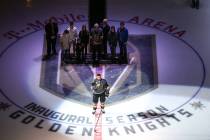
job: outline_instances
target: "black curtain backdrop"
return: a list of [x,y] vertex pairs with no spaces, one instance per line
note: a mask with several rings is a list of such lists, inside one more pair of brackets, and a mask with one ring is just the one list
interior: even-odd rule
[[91,29],[95,23],[99,23],[99,24],[104,20],[102,19],[106,18],[106,0],[89,0],[89,29]]

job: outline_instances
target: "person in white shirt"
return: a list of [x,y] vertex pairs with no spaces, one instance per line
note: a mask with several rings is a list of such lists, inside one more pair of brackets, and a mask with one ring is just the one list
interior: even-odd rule
[[71,53],[71,47],[73,47],[73,54],[75,57],[76,50],[75,46],[76,48],[76,41],[78,34],[77,28],[74,26],[74,22],[70,22],[70,24],[68,25],[70,25],[67,29],[69,32],[69,40],[70,38],[69,43],[69,52],[71,55],[70,51]]

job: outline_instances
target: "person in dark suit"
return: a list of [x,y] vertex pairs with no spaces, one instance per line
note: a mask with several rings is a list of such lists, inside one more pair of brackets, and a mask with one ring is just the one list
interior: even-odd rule
[[118,41],[120,49],[120,58],[121,62],[128,63],[127,58],[127,48],[128,34],[128,30],[125,26],[125,24],[122,20],[122,22],[120,22],[120,28],[118,28],[117,33],[118,37]]
[[86,25],[84,25],[83,24],[82,29],[79,33],[79,38],[81,42],[82,47],[82,51],[81,54],[82,52],[82,56],[84,59],[84,54],[87,55],[87,48],[89,41],[89,31],[87,29]]
[[52,18],[51,20],[50,18],[49,21],[45,26],[46,39],[47,43],[47,58],[50,58],[51,54],[51,50],[52,52],[53,55],[57,55],[56,48],[56,43],[58,31],[58,27],[57,23],[53,22]]
[[104,58],[108,57],[107,56],[107,48],[108,34],[110,30],[110,25],[109,27],[108,21],[109,20],[105,19],[103,21],[103,27],[102,25],[103,33],[103,51],[102,49]]
[[84,52],[83,54],[84,50],[83,52],[84,49],[82,45],[81,46],[81,41],[78,37],[78,40],[77,38],[75,44],[76,58],[78,63],[79,63],[83,62],[84,56]]
[[117,31],[116,33],[115,26],[111,26],[111,29],[108,35],[108,40],[111,52],[111,58],[113,64],[116,54],[116,48],[118,40]]

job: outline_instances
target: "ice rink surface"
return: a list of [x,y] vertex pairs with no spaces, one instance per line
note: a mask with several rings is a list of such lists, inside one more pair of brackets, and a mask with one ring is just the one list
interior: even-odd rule
[[[87,24],[88,14],[88,0],[82,0],[73,1],[63,0],[56,0],[52,1],[44,0],[33,0],[27,5],[25,1],[21,1],[15,2],[11,0],[4,0],[0,2],[1,23],[0,34],[0,103],[0,140],[41,140],[45,139],[54,140],[102,140],[130,139],[135,140],[143,139],[156,140],[210,140],[209,130],[210,126],[209,118],[210,114],[210,78],[209,74],[210,70],[210,58],[209,54],[210,50],[209,28],[210,22],[209,18],[210,14],[209,10],[210,6],[210,1],[201,1],[200,10],[190,8],[190,0],[140,0],[123,1],[117,0],[107,0],[107,17],[109,20],[109,24],[119,27],[119,21],[125,21],[130,35],[155,35],[158,86],[138,96],[110,104],[106,105],[106,113],[101,116],[99,121],[97,121],[99,116],[91,115],[92,107],[80,101],[76,101],[72,99],[59,96],[50,91],[40,87],[41,74],[43,66],[41,60],[43,52],[44,35],[43,24],[49,17],[54,17],[59,23],[59,34],[67,27],[68,20],[73,20],[80,31],[82,24]],[[94,131],[96,124],[98,131]],[[130,46],[134,42],[130,42]]]

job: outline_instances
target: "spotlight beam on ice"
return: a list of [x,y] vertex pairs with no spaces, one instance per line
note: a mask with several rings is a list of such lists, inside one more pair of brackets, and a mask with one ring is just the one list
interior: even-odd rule
[[140,61],[142,60],[137,60],[141,58],[140,57],[139,51],[138,51],[136,46],[130,42],[128,42],[128,44],[133,50],[134,48],[134,53],[130,53],[129,58],[131,58],[128,65],[125,67],[123,71],[117,79],[112,86],[110,90],[110,95],[112,95],[116,94],[119,89],[127,78],[133,69],[134,69],[135,65],[137,66],[136,76],[137,80],[136,83],[137,85],[141,84],[141,78]]
[[65,84],[65,82],[61,82],[61,78],[60,73],[61,75],[61,70],[64,71],[66,71],[66,73],[68,77],[69,78],[65,77],[70,81],[71,81],[72,86],[74,87],[73,90],[74,91],[82,95],[90,97],[91,95],[91,94],[87,88],[84,84],[80,77],[79,77],[78,73],[77,73],[72,65],[66,66],[62,66],[61,68],[61,51],[59,51],[58,62],[57,76],[56,83],[59,85],[64,86]]
[[[127,65],[124,69],[123,71],[114,83],[110,90],[110,95],[112,95],[116,94],[116,93],[121,86],[127,78],[132,70],[133,70],[134,66],[132,65]],[[134,61],[134,57],[132,57],[129,63],[132,63]]]

